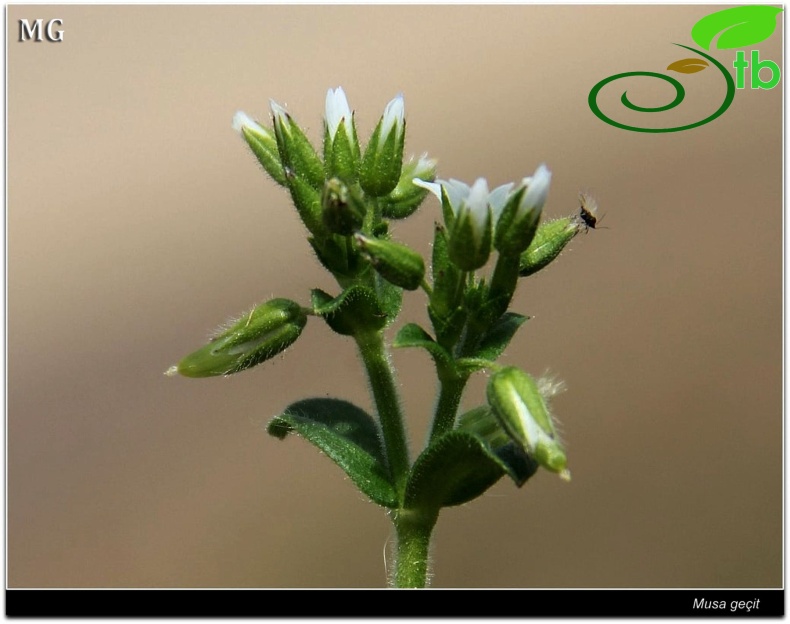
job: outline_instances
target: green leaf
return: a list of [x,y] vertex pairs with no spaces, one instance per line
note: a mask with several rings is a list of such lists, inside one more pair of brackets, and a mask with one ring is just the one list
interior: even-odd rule
[[384,459],[378,427],[372,417],[356,406],[343,400],[314,398],[300,401],[289,405],[282,414],[273,418],[270,422],[267,429],[270,434],[280,439],[292,432],[298,434],[317,447],[345,471],[355,485],[374,502],[385,507],[397,507],[397,497],[394,486],[390,480]]
[[757,5],[748,5],[729,8],[715,12],[699,20],[692,28],[691,35],[694,41],[704,49],[709,50],[714,38],[720,34],[716,45],[717,49],[730,49],[755,45],[769,38],[773,33],[776,27],[776,16],[784,9],[771,6]]
[[482,339],[475,355],[477,358],[494,361],[499,357],[508,345],[519,328],[529,317],[517,313],[507,312],[501,316],[487,332]]
[[387,315],[379,304],[376,296],[373,291],[366,287],[358,285],[352,285],[335,298],[320,289],[312,289],[312,304],[315,313],[323,317],[332,330],[342,335],[354,335],[359,332],[383,329],[387,321]]
[[453,368],[453,360],[450,354],[429,335],[425,330],[415,323],[409,323],[401,328],[393,341],[392,346],[396,348],[415,347],[419,347],[425,349],[432,356],[438,367]]
[[466,432],[456,430],[447,433],[438,438],[417,458],[408,479],[405,495],[405,508],[437,508],[462,504],[479,496],[492,486],[508,471],[507,465],[476,436]]

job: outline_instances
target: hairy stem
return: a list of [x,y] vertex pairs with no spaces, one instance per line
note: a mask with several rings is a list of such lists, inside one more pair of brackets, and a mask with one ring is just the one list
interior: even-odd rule
[[416,510],[400,510],[394,520],[397,536],[397,550],[394,574],[392,580],[395,587],[402,588],[424,588],[427,584],[430,540],[432,531],[438,517],[438,512],[422,513]]
[[464,389],[469,376],[462,376],[460,377],[452,375],[442,376],[440,373],[440,392],[436,407],[431,431],[429,441],[429,445],[436,438],[452,429],[454,424],[457,412]]
[[385,451],[393,481],[401,499],[404,492],[409,470],[408,448],[399,399],[395,383],[394,374],[390,364],[382,333],[376,330],[355,336],[364,365],[366,369],[377,410],[384,440]]

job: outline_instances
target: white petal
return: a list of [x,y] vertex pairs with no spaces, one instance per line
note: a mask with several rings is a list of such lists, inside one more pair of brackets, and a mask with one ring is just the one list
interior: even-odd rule
[[492,210],[494,222],[496,223],[506,203],[511,190],[514,185],[513,183],[508,183],[495,188],[489,195],[488,202]]
[[522,200],[520,208],[523,210],[534,210],[532,209],[542,210],[546,200],[550,186],[551,178],[552,174],[545,164],[541,164],[535,172],[528,183],[527,190]]
[[380,135],[382,143],[389,134],[393,126],[397,126],[397,131],[399,134],[402,130],[404,121],[404,105],[403,96],[400,94],[387,104],[382,118],[381,133]]
[[469,210],[474,222],[478,229],[482,229],[485,225],[488,215],[488,188],[487,181],[483,178],[478,178],[472,186],[465,203]]
[[261,125],[250,118],[247,114],[242,111],[237,111],[233,117],[232,126],[235,131],[241,133],[243,127],[261,134],[268,134]]
[[335,90],[329,89],[327,93],[326,101],[325,116],[330,135],[330,139],[334,139],[336,132],[342,120],[350,136],[351,130],[351,112],[344,92],[341,86]]
[[438,180],[444,187],[449,199],[451,205],[455,213],[457,213],[459,207],[468,197],[471,189],[467,184],[455,179],[451,179],[447,181]]
[[440,183],[436,182],[428,182],[418,178],[414,178],[412,183],[429,191],[435,195],[441,202],[442,198],[442,194],[441,191],[442,187]]

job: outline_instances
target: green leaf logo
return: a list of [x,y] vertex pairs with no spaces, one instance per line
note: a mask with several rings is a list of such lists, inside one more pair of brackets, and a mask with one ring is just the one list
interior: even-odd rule
[[667,68],[667,70],[676,71],[674,72],[689,74],[698,72],[703,70],[710,65],[705,61],[701,59],[688,58],[672,62]]
[[784,9],[770,6],[758,5],[751,5],[725,9],[711,14],[698,21],[692,29],[691,34],[694,41],[704,49],[709,50],[714,38],[720,35],[715,46],[719,49],[732,49],[754,45],[767,39],[772,35],[776,27],[776,16]]

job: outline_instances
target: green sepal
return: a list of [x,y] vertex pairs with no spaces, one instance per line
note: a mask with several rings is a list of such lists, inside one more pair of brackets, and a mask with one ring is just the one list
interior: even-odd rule
[[463,504],[480,496],[508,472],[506,464],[488,447],[482,439],[470,433],[455,430],[442,435],[427,447],[415,461],[406,484],[404,507],[409,508],[432,509]]
[[337,177],[350,184],[357,181],[359,172],[360,158],[359,144],[356,140],[356,130],[352,112],[353,144],[346,131],[345,123],[341,122],[336,132],[334,140],[330,141],[328,128],[325,121],[324,128],[324,171],[326,178]]
[[434,360],[438,368],[447,369],[447,368],[454,369],[454,364],[452,356],[445,348],[440,345],[421,327],[414,323],[408,323],[401,328],[393,340],[392,347],[397,348],[418,347],[426,350]]
[[415,290],[420,287],[425,273],[424,262],[421,255],[407,246],[393,241],[364,236],[360,233],[356,233],[354,239],[362,251],[366,255],[377,272],[383,277],[395,285],[408,290]]
[[358,488],[376,504],[391,508],[397,506],[397,495],[388,473],[377,423],[364,411],[345,400],[314,398],[300,401],[288,406],[282,414],[273,418],[266,428],[270,434],[283,440],[289,432],[296,433],[317,447],[338,465]]
[[303,178],[293,173],[290,169],[286,168],[285,173],[288,186],[292,199],[302,221],[310,233],[319,237],[325,236],[326,231],[323,221],[321,198],[321,192],[317,190]]
[[382,197],[393,191],[399,182],[402,166],[405,131],[405,121],[401,133],[395,123],[382,144],[380,135],[383,117],[376,127],[363,156],[360,171],[360,183],[364,191],[372,197]]
[[369,288],[359,285],[353,285],[334,298],[319,288],[311,291],[313,309],[316,314],[323,317],[332,330],[342,335],[355,335],[362,332],[381,330],[387,323],[387,314],[381,307],[374,292]]
[[273,135],[263,135],[248,128],[243,126],[241,129],[241,134],[265,171],[280,185],[286,186],[286,179],[284,170],[281,162],[276,140]]
[[478,231],[470,210],[463,210],[455,218],[452,226],[449,230],[448,248],[450,258],[455,265],[465,271],[474,271],[484,266],[490,256],[492,241],[492,217],[490,209],[488,209],[482,232]]
[[498,220],[495,235],[495,247],[501,254],[517,256],[526,250],[536,233],[542,210],[536,207],[531,210],[525,210],[519,206],[526,191],[526,187],[522,187],[510,197]]
[[533,239],[528,248],[521,254],[519,272],[521,278],[530,275],[544,268],[559,256],[564,247],[579,233],[579,223],[574,219],[567,217],[543,223],[539,226]]
[[286,177],[296,177],[302,179],[320,193],[323,187],[324,179],[324,165],[309,140],[301,129],[289,114],[285,113],[285,123],[278,123],[276,116],[274,127],[277,143],[282,163],[285,170]]
[[461,271],[450,261],[446,231],[442,225],[436,223],[432,253],[432,293],[430,297],[430,306],[438,317],[444,318],[448,316],[458,307],[460,296],[459,281],[461,277]]
[[442,201],[441,199],[443,217],[445,226],[449,229],[452,229],[455,219],[455,213],[444,185],[441,185],[441,191]]

